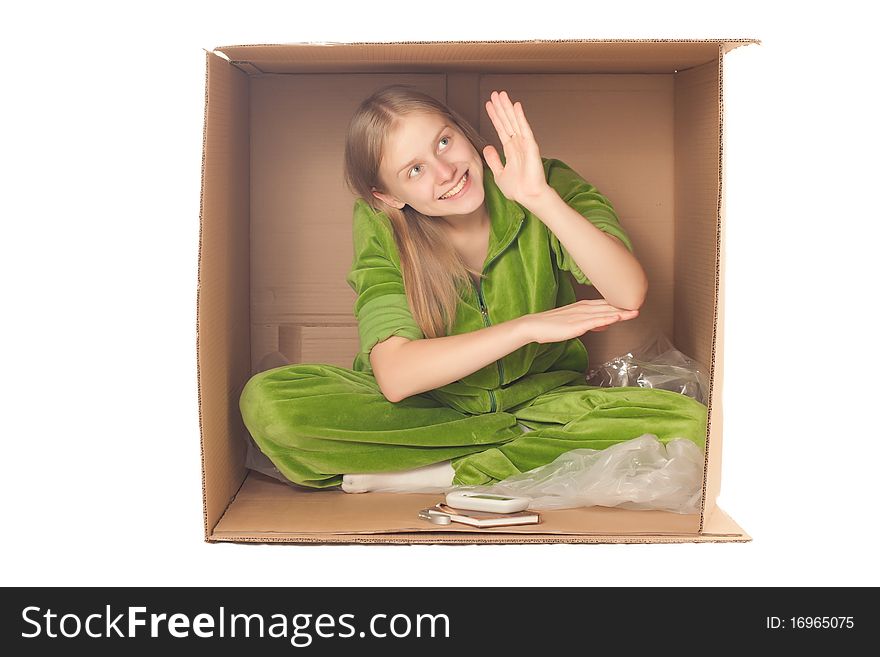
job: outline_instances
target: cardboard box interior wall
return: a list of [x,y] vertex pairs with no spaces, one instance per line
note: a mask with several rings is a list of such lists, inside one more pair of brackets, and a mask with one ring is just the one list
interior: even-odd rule
[[[376,542],[381,543],[642,542],[745,541],[750,539],[717,505],[721,467],[724,292],[723,55],[754,39],[732,40],[659,40],[301,44],[220,47],[207,54],[197,321],[197,353],[206,540],[246,542]],[[437,495],[397,494],[350,495],[338,490],[303,490],[246,468],[247,436],[238,408],[239,393],[251,374],[266,368],[266,355],[281,350],[291,362],[324,362],[350,368],[358,346],[353,293],[344,280],[351,263],[352,194],[344,187],[342,171],[345,128],[359,102],[377,88],[391,83],[410,83],[455,107],[500,150],[495,131],[482,105],[492,91],[504,89],[523,103],[543,155],[565,161],[612,200],[650,278],[650,293],[639,318],[584,337],[593,367],[631,349],[657,329],[665,333],[679,350],[709,366],[711,379],[703,509],[699,515],[593,507],[544,513],[540,525],[477,530],[463,525],[437,526],[418,519],[416,511],[439,500]],[[576,286],[580,299],[598,295],[591,287]]]

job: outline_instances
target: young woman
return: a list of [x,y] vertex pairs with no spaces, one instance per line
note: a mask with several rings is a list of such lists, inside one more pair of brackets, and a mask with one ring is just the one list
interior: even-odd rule
[[[579,336],[637,316],[647,291],[646,276],[610,202],[562,161],[542,158],[520,102],[512,103],[506,92],[493,92],[485,107],[503,145],[504,159],[457,113],[431,97],[406,86],[392,84],[363,101],[349,125],[345,153],[346,183],[358,197],[354,209],[354,261],[347,280],[355,291],[361,347],[351,370],[324,364],[287,365],[256,374],[246,384],[239,402],[244,421],[259,447],[288,479],[299,485],[322,488],[341,485],[345,491],[408,490],[491,483],[550,462],[568,449],[605,447],[652,432],[664,443],[681,436],[704,448],[708,409],[697,401],[672,391],[631,387],[607,388],[582,385],[589,359]],[[568,274],[581,283],[595,285],[602,299],[577,301]]]

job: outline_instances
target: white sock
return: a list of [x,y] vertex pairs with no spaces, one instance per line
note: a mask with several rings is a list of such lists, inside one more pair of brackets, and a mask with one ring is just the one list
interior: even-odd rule
[[455,473],[449,461],[437,463],[410,470],[391,472],[355,474],[343,474],[342,490],[348,493],[379,492],[442,492],[446,489],[452,487],[453,478]]

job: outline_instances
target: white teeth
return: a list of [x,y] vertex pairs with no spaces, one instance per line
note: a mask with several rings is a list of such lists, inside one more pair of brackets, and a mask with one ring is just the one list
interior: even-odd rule
[[447,199],[455,195],[460,192],[463,188],[468,178],[469,172],[466,172],[457,186],[439,198],[443,199]]

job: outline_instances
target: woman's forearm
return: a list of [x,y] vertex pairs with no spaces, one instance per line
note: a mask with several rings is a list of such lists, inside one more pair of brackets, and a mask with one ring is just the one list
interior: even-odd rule
[[632,253],[616,238],[600,230],[571,207],[549,186],[543,196],[529,201],[527,206],[548,228],[560,241],[593,285],[608,302],[622,309],[638,309],[643,305],[648,287],[648,281],[644,269]]
[[[430,339],[422,339],[405,342],[382,354],[380,362],[373,361],[373,368],[383,393],[389,401],[396,402],[413,395],[435,389],[458,380],[528,344],[531,340],[527,334],[522,317],[467,333]],[[376,373],[377,364],[381,371]]]

